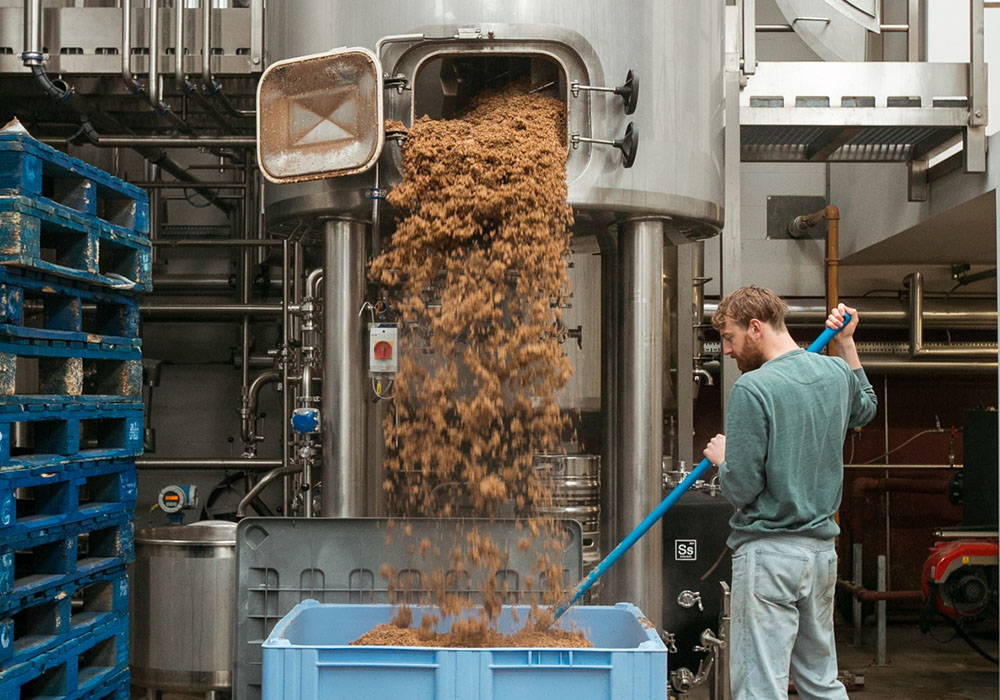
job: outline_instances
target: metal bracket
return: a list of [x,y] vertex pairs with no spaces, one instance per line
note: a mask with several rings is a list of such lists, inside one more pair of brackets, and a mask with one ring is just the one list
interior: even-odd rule
[[384,89],[395,89],[399,95],[405,90],[411,89],[408,78],[404,75],[400,74],[393,76],[386,74],[383,77],[383,85]]

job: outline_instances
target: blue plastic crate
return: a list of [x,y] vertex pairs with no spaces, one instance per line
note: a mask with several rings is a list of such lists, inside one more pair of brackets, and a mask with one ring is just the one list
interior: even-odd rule
[[92,628],[86,633],[51,650],[37,654],[28,661],[0,670],[0,698],[58,698],[62,700],[82,700],[88,698],[115,697],[127,675],[129,626],[127,616],[121,616]]
[[39,196],[59,205],[94,216],[113,224],[144,233],[149,231],[149,208],[148,197],[144,190],[24,134],[7,133],[0,135],[0,190]]
[[30,537],[32,533],[50,530],[55,527],[103,517],[112,517],[134,511],[137,493],[137,476],[133,459],[74,463],[56,467],[12,468],[0,469],[0,537],[5,539]]
[[83,579],[124,565],[134,560],[134,526],[131,512],[101,515],[83,521],[57,526],[22,537],[0,537],[0,614],[32,605],[35,601],[44,600],[62,587]]
[[50,590],[44,595],[25,601],[23,605],[0,615],[0,669],[24,663],[45,652],[90,633],[95,628],[112,622],[128,614],[129,585],[125,565],[87,576]]
[[[388,623],[396,610],[391,605],[323,605],[311,600],[300,603],[278,623],[263,645],[263,700],[353,700],[359,698],[406,698],[410,700],[654,700],[663,700],[667,691],[667,651],[657,632],[636,607],[626,603],[610,606],[578,606],[561,617],[560,626],[583,632],[595,647],[576,649],[459,648],[347,646],[352,641],[379,624]],[[528,606],[506,606],[499,624],[502,632],[516,631],[512,610],[523,623],[528,614]],[[414,607],[414,625],[418,625],[426,608]],[[447,620],[437,628],[444,632],[451,627]]]
[[[9,342],[14,339],[61,341],[72,343],[84,342],[102,347],[139,347],[142,343],[138,340],[140,317],[139,302],[133,295],[119,293],[83,282],[62,278],[35,270],[23,270],[0,265],[0,337]],[[42,308],[33,311],[25,308],[28,303]]]
[[151,289],[151,267],[150,244],[147,238],[130,230],[52,203],[22,195],[0,195],[0,263],[39,270],[105,287],[119,287],[124,281],[109,274],[121,275],[134,283],[133,291],[147,291]]
[[[76,462],[137,457],[143,452],[144,416],[142,404],[129,397],[83,396],[0,396],[0,465],[0,469],[46,467],[56,467]],[[33,444],[31,448],[12,448],[16,423],[27,423]]]

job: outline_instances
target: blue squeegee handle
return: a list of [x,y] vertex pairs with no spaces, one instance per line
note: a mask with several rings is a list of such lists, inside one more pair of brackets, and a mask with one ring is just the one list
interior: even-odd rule
[[[556,620],[583,595],[603,574],[651,528],[712,465],[708,458],[703,458],[680,484],[673,488],[663,501],[594,568],[586,578],[577,585],[570,600],[557,606],[554,615]],[[840,329],[826,328],[807,349],[810,352],[821,352]],[[845,314],[842,329],[851,321],[850,314]]]

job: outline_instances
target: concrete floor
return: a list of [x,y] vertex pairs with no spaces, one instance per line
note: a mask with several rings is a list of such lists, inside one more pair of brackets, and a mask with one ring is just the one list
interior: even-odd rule
[[[853,638],[853,628],[838,628],[838,647],[839,668],[864,674],[864,691],[850,691],[850,697],[865,700],[905,699],[910,700],[986,700],[998,698],[998,668],[980,656],[961,639],[955,636],[952,628],[941,625],[935,626],[928,635],[922,634],[915,623],[891,624],[887,630],[887,666],[874,666],[876,629],[865,627],[864,645],[857,648],[845,642]],[[973,631],[973,639],[988,653],[996,658],[998,653],[997,629],[995,624],[981,626]]]
[[[839,668],[864,676],[864,690],[851,690],[848,695],[855,700],[992,700],[998,699],[998,668],[980,656],[958,637],[953,638],[951,627],[936,626],[929,635],[922,634],[915,622],[890,624],[887,631],[888,665],[874,666],[876,630],[873,626],[864,628],[864,646],[856,648],[849,643],[853,638],[853,628],[846,626],[837,628]],[[997,628],[995,624],[976,629],[973,639],[986,651],[996,658],[998,653]],[[700,688],[686,696],[685,700],[709,700],[707,689]]]

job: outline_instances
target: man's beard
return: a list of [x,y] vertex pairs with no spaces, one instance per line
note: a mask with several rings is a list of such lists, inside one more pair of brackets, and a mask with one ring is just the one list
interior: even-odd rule
[[744,373],[755,370],[762,366],[766,360],[762,351],[759,346],[751,346],[747,345],[740,357],[736,358],[737,366],[740,371]]

